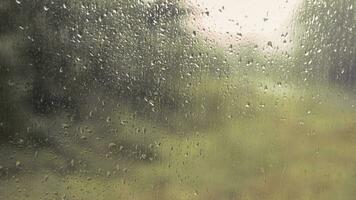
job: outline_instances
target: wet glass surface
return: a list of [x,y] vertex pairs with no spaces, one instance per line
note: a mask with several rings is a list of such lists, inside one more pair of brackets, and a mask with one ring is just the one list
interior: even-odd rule
[[205,199],[254,200],[299,199],[354,199],[356,183],[356,34],[356,0],[264,0],[68,0],[0,0],[0,200],[56,200]]

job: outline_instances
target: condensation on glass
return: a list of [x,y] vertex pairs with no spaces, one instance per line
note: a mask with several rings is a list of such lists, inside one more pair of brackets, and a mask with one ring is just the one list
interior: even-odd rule
[[199,199],[203,200],[224,199],[234,200],[281,199],[354,199],[356,183],[356,94],[356,16],[354,0],[165,0],[0,0],[0,200],[62,200]]

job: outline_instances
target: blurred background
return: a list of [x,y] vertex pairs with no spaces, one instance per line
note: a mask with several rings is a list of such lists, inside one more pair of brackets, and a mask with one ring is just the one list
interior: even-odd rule
[[199,199],[203,200],[312,199],[354,199],[356,192],[356,25],[355,0],[219,0],[19,0],[0,0],[0,200],[62,200]]

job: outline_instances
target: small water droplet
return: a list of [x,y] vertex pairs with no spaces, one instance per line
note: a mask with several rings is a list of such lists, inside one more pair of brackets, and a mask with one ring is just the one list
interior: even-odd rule
[[15,164],[17,168],[20,167],[21,163],[20,161],[16,161],[16,164]]
[[49,177],[49,175],[45,175],[44,179],[45,183],[48,179]]
[[109,146],[109,149],[115,148],[117,145],[114,143],[109,143],[108,148]]
[[199,194],[197,190],[195,190],[194,193],[195,196],[198,196]]

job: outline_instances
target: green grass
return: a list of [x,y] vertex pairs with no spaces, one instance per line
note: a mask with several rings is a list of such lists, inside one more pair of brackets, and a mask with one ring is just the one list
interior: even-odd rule
[[[81,199],[85,200],[148,199],[257,199],[294,199],[298,200],[321,199],[354,199],[356,183],[356,112],[352,106],[352,98],[341,99],[342,92],[331,89],[318,90],[314,88],[304,89],[266,82],[271,89],[265,90],[256,84],[245,85],[236,80],[211,80],[206,77],[184,92],[190,95],[192,100],[187,108],[194,114],[188,118],[178,114],[170,116],[170,123],[181,124],[181,129],[167,127],[144,118],[132,117],[135,113],[128,108],[112,114],[109,125],[103,125],[102,121],[83,122],[67,129],[68,135],[55,136],[60,140],[60,149],[55,150],[51,147],[36,148],[7,145],[1,146],[0,162],[2,177],[0,184],[0,199]],[[85,130],[78,133],[78,128],[86,126]],[[117,131],[109,132],[107,126]],[[16,161],[21,162],[16,168]],[[86,139],[81,139],[84,133]]]

